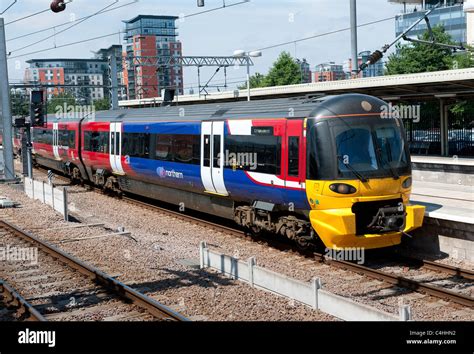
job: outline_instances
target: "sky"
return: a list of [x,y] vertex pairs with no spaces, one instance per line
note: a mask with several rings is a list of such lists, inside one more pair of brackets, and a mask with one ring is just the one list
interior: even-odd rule
[[[179,39],[183,44],[183,56],[231,56],[236,49],[250,51],[319,34],[349,27],[349,0],[251,0],[250,2],[216,11],[178,20]],[[63,48],[15,58],[9,60],[9,80],[15,84],[24,78],[25,60],[43,58],[93,58],[93,52],[113,44],[120,44],[119,31],[124,29],[123,21],[141,14],[183,16],[222,6],[224,0],[205,0],[206,8],[198,8],[195,0],[140,0],[126,7],[93,17],[63,33],[57,33],[68,26],[56,28],[56,36],[36,45],[31,45],[37,41],[55,34],[53,30],[20,39],[8,40],[15,37],[93,14],[116,1],[115,6],[128,3],[134,0],[73,0],[64,12],[55,14],[50,11],[6,26],[7,50],[12,57],[43,49],[117,32],[114,36]],[[350,31],[343,32],[263,51],[262,57],[256,58],[252,73],[259,72],[265,74],[282,51],[287,51],[295,57],[304,58],[311,64],[311,68],[320,63],[331,61],[341,64],[351,56]],[[358,50],[376,50],[395,38],[395,20],[391,19],[379,24],[358,28]],[[385,0],[358,0],[358,23],[362,24],[395,16],[401,11],[401,6],[392,4]],[[48,8],[51,0],[17,0],[16,4],[3,15],[6,23]],[[185,91],[192,87],[196,90],[197,82],[197,68],[186,68],[184,72]],[[228,82],[245,81],[246,68],[228,68]],[[201,71],[203,82],[208,81],[216,68],[208,68]],[[14,0],[0,0],[0,11],[4,10]],[[214,83],[219,84],[223,82],[223,72],[215,77]],[[227,5],[241,0],[225,0]]]

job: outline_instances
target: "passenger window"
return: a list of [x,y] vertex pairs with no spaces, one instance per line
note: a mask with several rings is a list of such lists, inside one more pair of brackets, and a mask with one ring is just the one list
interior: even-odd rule
[[203,162],[204,167],[210,167],[210,135],[204,135],[204,164]]
[[214,138],[214,153],[213,157],[214,161],[213,167],[215,168],[219,168],[220,166],[220,159],[221,141],[221,137],[218,135],[216,135],[212,138]]
[[299,175],[299,137],[289,137],[288,144],[288,174],[289,176],[298,177]]

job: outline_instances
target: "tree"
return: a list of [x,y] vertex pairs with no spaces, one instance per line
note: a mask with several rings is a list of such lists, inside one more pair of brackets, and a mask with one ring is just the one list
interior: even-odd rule
[[[256,74],[251,76],[250,79],[250,87],[253,88],[265,87],[265,75],[264,75],[260,73],[256,73]],[[247,88],[247,83],[244,84],[238,87],[241,90],[243,90]]]
[[71,94],[67,93],[61,93],[59,94],[54,96],[50,99],[48,100],[47,105],[47,110],[48,114],[57,113],[59,109],[61,112],[66,111],[67,111],[69,106],[74,106],[77,104],[76,100]]
[[[433,45],[417,43],[413,43],[408,45],[397,45],[397,52],[389,56],[386,73],[390,75],[415,73],[465,68],[474,67],[473,48],[468,47],[466,52],[460,53],[454,53],[451,49]],[[462,120],[464,116],[474,114],[474,103],[469,101],[463,101],[455,104],[450,107],[450,112],[453,118],[458,120]],[[437,42],[447,44],[456,44],[442,26],[436,26],[432,31]],[[431,40],[428,30],[419,38],[423,40]],[[439,112],[433,112],[435,116]]]
[[[300,66],[298,64],[291,56],[288,52],[282,52],[276,62],[275,61],[267,76],[260,73],[250,76],[250,87],[254,88],[276,86],[283,86],[287,85],[300,84],[302,75]],[[237,87],[242,90],[247,88],[247,83]]]
[[29,99],[27,95],[19,92],[13,91],[11,93],[11,100],[12,114],[14,117],[17,116],[23,116],[21,117],[29,116],[30,112],[29,111]]
[[474,58],[473,54],[474,52],[474,48],[469,46],[467,46],[467,51],[462,53],[455,53],[453,56],[452,65],[451,69],[462,69],[467,68],[474,67]]
[[287,85],[300,84],[302,75],[300,66],[297,63],[291,56],[288,52],[282,52],[277,60],[273,65],[269,72],[264,81],[266,86],[282,86]]
[[105,98],[103,99],[95,100],[93,103],[95,110],[96,111],[100,111],[109,110],[111,106],[110,101],[109,99]]
[[[403,45],[397,44],[397,52],[390,55],[389,60],[386,66],[386,74],[391,75],[404,74],[448,70],[453,67],[453,54],[451,49],[429,44],[413,43]],[[449,34],[445,32],[444,27],[440,26],[433,27],[433,35],[437,42],[447,44],[455,44]],[[428,31],[418,38],[427,41],[431,40]]]

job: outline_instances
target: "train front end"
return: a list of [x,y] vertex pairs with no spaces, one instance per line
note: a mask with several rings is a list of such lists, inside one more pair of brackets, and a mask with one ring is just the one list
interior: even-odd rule
[[328,98],[306,121],[308,165],[306,189],[309,203],[311,207],[310,218],[312,226],[326,247],[333,249],[357,247],[368,249],[388,247],[400,244],[402,235],[422,226],[425,208],[417,205],[411,205],[409,201],[412,184],[410,156],[401,119],[392,115],[386,102],[370,96],[353,94]]

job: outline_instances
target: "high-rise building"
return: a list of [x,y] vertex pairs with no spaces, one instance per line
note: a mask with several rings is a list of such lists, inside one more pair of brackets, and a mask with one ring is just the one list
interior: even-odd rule
[[[383,60],[381,60],[376,63],[370,65],[361,72],[359,73],[358,77],[362,78],[367,77],[375,77],[384,75],[385,64]],[[358,67],[360,68],[362,64],[367,62],[371,53],[370,51],[364,51],[359,53],[358,58]],[[343,67],[346,74],[346,78],[352,78],[352,59],[349,59],[344,62]]]
[[[179,17],[171,16],[162,16],[140,15],[130,20],[125,21],[125,54],[128,58],[135,57],[149,57],[158,58],[158,63],[172,56],[178,57],[182,56],[182,45],[177,39],[178,34],[177,30],[176,21]],[[183,94],[183,71],[182,67],[159,67],[157,70],[156,66],[143,65],[129,61],[130,65],[124,69],[124,81],[127,88],[127,94],[129,99],[135,99],[161,97],[161,89],[174,88],[177,94]]]
[[[123,52],[122,45],[112,45],[111,47],[99,49],[95,54],[95,58],[104,60],[108,61],[109,65],[111,64],[109,60],[110,57],[115,56],[117,77],[118,87],[118,96],[119,100],[123,100],[127,99],[127,96],[124,78],[123,59]],[[111,86],[111,82],[109,73],[111,72],[110,68],[106,73],[104,80],[107,86]],[[110,99],[110,89],[106,88],[104,93],[106,97]]]
[[301,83],[311,83],[312,79],[312,75],[310,67],[310,65],[304,57],[302,60],[298,59],[296,59],[297,64],[300,66],[301,72]]
[[466,13],[467,29],[467,44],[471,46],[474,46],[474,0],[466,0],[464,3],[464,12]]
[[[447,32],[455,42],[462,43],[467,43],[467,17],[463,9],[463,0],[390,0],[388,2],[403,5],[402,12],[396,18],[396,35],[398,36],[411,26],[412,24],[423,16],[425,12],[431,9],[439,3],[442,4],[430,14],[430,23],[432,27],[436,26],[440,24],[444,26]],[[423,21],[418,25],[409,33],[408,37],[416,37],[421,35],[428,30],[427,23]]]
[[[66,85],[66,87],[56,87],[47,89],[48,98],[64,92],[72,94],[79,103],[90,104],[94,101],[105,98],[104,85],[108,70],[108,64],[106,60],[100,59],[33,59],[26,62],[31,66],[25,69],[24,83],[31,83],[47,85]],[[74,87],[67,87],[67,85],[74,85]]]
[[335,63],[336,62],[329,62],[320,64],[315,67],[314,76],[314,82],[321,82],[330,81],[343,80],[347,77],[343,69],[343,66]]

